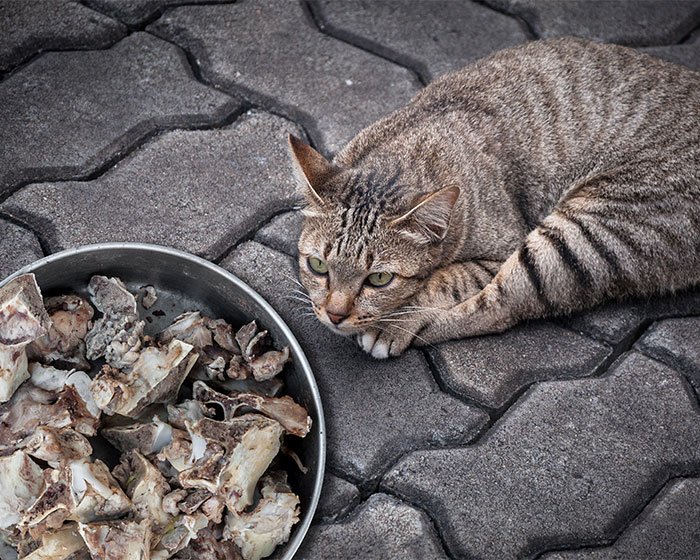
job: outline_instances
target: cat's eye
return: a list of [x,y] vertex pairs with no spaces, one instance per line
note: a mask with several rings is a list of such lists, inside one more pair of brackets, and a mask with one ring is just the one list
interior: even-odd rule
[[383,287],[390,283],[393,278],[394,274],[387,272],[375,272],[367,276],[367,283],[375,287]]
[[307,260],[309,268],[316,274],[324,275],[328,273],[328,268],[326,262],[314,256],[310,256]]

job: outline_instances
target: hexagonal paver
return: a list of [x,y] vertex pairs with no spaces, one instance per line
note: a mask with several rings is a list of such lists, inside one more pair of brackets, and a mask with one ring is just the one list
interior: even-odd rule
[[321,496],[314,519],[314,523],[323,522],[331,522],[339,517],[344,515],[360,503],[360,493],[356,486],[345,480],[330,474],[326,474],[324,478]]
[[126,32],[125,26],[76,2],[67,0],[4,0],[0,4],[0,74],[40,52],[48,50],[87,49],[96,49],[108,47],[124,36]]
[[222,264],[249,284],[271,303],[290,325],[308,356],[320,389],[328,428],[328,459],[331,467],[351,480],[368,484],[405,453],[413,449],[468,442],[487,420],[486,414],[441,392],[431,375],[424,359],[417,350],[411,350],[397,360],[377,361],[364,354],[353,341],[334,334],[320,324],[316,318],[307,316],[308,309],[294,300],[296,271],[290,258],[254,242],[241,244]]
[[536,0],[485,0],[486,4],[503,11],[524,18],[539,38],[561,37],[570,35],[634,46],[651,46],[677,43],[695,28],[700,22],[700,0],[665,0],[661,3],[657,0],[627,0],[623,2],[615,0],[597,0],[593,6],[588,0],[548,0],[544,2]]
[[540,383],[525,394],[477,445],[461,449],[423,451],[409,454],[386,475],[381,486],[425,507],[437,524],[451,554],[458,557],[505,560],[554,549],[597,544],[613,538],[670,477],[700,468],[700,415],[679,374],[655,360],[633,353],[623,356],[604,378]]
[[690,317],[692,318],[670,319],[655,323],[636,344],[639,349],[650,356],[655,357],[675,367],[687,377],[697,393],[700,395],[700,317]]
[[383,494],[373,494],[351,518],[341,523],[311,527],[305,540],[295,558],[302,560],[345,560],[349,559],[374,560],[403,559],[408,560],[435,560],[447,558],[442,548],[432,525],[426,514],[390,496]]
[[516,327],[501,334],[451,341],[428,350],[436,366],[438,375],[451,391],[494,409],[500,409],[524,388],[536,381],[582,377],[593,374],[611,354],[611,348],[607,345],[551,323],[538,321]]
[[211,259],[220,255],[231,245],[279,210],[291,207],[295,199],[295,187],[286,150],[286,137],[289,132],[298,134],[299,130],[286,119],[253,111],[226,128],[201,131],[176,130],[164,133],[122,161],[102,176],[92,181],[31,184],[10,197],[1,207],[7,212],[20,217],[45,233],[53,251],[100,241],[133,241],[163,244],[189,251]]
[[0,280],[26,265],[44,256],[40,245],[35,235],[26,229],[6,220],[0,219]]
[[48,179],[65,179],[88,174],[137,142],[150,132],[163,127],[204,125],[219,121],[234,111],[239,105],[237,101],[196,81],[182,52],[176,47],[145,33],[137,33],[128,37],[110,49],[102,51],[47,53],[0,83],[0,147],[0,195],[20,183]]
[[[131,26],[137,26],[142,25],[147,21],[156,18],[167,8],[183,4],[216,3],[218,0],[84,0],[88,5],[101,12],[116,18]],[[233,0],[219,0],[222,2],[229,2]]]
[[314,27],[298,2],[281,2],[277,0],[245,0],[231,5],[182,7],[168,12],[147,29],[158,35],[172,40],[194,54],[206,79],[232,91],[242,91],[255,103],[273,107],[303,125],[322,149],[336,151],[362,128],[407,103],[420,86],[409,71],[323,34]]
[[525,42],[527,37],[521,25],[513,18],[472,2],[459,2],[452,0],[434,0],[430,2],[409,0],[376,0],[369,2],[358,0],[339,2],[332,0],[319,0],[312,3],[312,7],[324,24],[324,28],[334,36],[360,45],[418,71],[421,76],[432,79],[449,71],[457,69],[496,50]]
[[543,560],[663,560],[689,560],[697,557],[700,550],[700,478],[673,480],[644,510],[640,515],[611,546],[594,549],[585,549],[548,554],[542,557]]
[[686,66],[695,71],[700,72],[700,31],[696,31],[690,38],[681,44],[640,49],[651,55],[668,60],[672,62]]
[[277,216],[256,233],[255,240],[283,253],[292,256],[297,255],[297,244],[301,229],[302,217],[300,212],[296,211],[282,214]]
[[573,329],[588,333],[592,336],[613,344],[618,344],[628,339],[635,337],[640,328],[650,321],[668,317],[700,314],[700,290],[696,289],[669,296],[633,300],[628,302],[616,302],[605,304],[595,309],[558,320],[562,324]]

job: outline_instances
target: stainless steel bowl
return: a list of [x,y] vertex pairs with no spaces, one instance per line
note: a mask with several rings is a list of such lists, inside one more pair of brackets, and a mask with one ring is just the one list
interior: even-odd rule
[[104,243],[68,250],[48,256],[20,270],[2,282],[0,287],[19,274],[34,273],[44,296],[70,292],[86,295],[88,280],[96,274],[120,277],[133,293],[145,285],[154,285],[158,294],[158,301],[148,312],[151,322],[147,323],[146,334],[154,334],[169,324],[175,316],[185,311],[196,310],[213,317],[221,318],[238,325],[255,319],[269,331],[277,347],[289,346],[293,362],[285,368],[284,378],[287,394],[306,407],[313,421],[312,431],[294,447],[309,472],[305,475],[293,468],[288,469],[291,484],[301,501],[301,520],[293,529],[289,542],[277,550],[271,558],[278,560],[290,560],[298,549],[309,527],[319,499],[324,472],[326,451],[324,417],[318,389],[309,364],[294,335],[273,308],[258,294],[238,278],[214,264],[193,255],[157,245],[130,243]]

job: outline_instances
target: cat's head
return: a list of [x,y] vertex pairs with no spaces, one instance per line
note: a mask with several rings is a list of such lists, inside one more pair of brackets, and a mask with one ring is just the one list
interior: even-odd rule
[[344,169],[330,162],[312,148],[290,135],[290,150],[304,204],[304,221],[298,245],[300,280],[310,296],[316,316],[333,331],[347,335],[362,332],[374,325],[381,327],[391,314],[410,302],[439,262],[442,253],[441,246],[448,232],[452,211],[459,195],[459,188],[451,187],[427,194],[421,192],[411,183],[411,175],[398,169],[382,169],[359,167]]

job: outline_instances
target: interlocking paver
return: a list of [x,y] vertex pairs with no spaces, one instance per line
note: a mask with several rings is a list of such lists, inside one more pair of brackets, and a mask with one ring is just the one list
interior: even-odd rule
[[[85,0],[87,4],[95,9],[118,19],[129,25],[134,26],[141,25],[148,20],[158,16],[165,9],[172,6],[186,4],[213,3],[217,0]],[[223,2],[236,0],[220,0]]]
[[424,360],[418,351],[412,349],[400,358],[379,362],[365,355],[353,341],[333,334],[313,317],[303,316],[303,307],[292,299],[296,275],[291,258],[254,242],[240,245],[222,264],[257,290],[275,307],[296,334],[313,368],[323,399],[328,431],[328,460],[335,470],[351,479],[366,482],[376,478],[404,453],[414,449],[469,441],[487,419],[486,414],[441,392],[432,377]]
[[641,326],[648,321],[670,317],[694,314],[700,314],[700,290],[695,289],[669,296],[634,300],[627,302],[621,302],[609,303],[592,310],[561,319],[559,322],[571,328],[588,333],[592,336],[613,344],[617,344],[635,335]]
[[700,396],[700,316],[691,318],[671,319],[658,322],[651,326],[641,339],[636,343],[637,347],[645,353],[672,365],[685,374],[696,391]]
[[700,31],[696,31],[690,38],[681,44],[675,45],[657,47],[653,47],[641,49],[651,55],[668,60],[672,62],[686,66],[700,73]]
[[35,235],[31,232],[10,222],[0,218],[0,281],[22,267],[44,256],[39,243]]
[[561,552],[544,555],[541,560],[691,560],[699,557],[700,545],[700,478],[673,480],[645,509],[629,528],[610,547]]
[[301,560],[346,560],[350,559],[373,560],[401,559],[410,560],[441,560],[447,558],[436,535],[435,530],[426,514],[390,496],[383,494],[374,494],[363,504],[352,518],[341,523],[326,525],[312,526],[301,548],[295,557]]
[[599,0],[593,3],[586,0],[548,0],[544,2],[536,0],[484,0],[487,4],[495,8],[523,18],[531,27],[539,38],[548,38],[574,35],[606,42],[611,42],[634,46],[652,46],[677,43],[700,24],[700,0],[628,0],[624,1],[612,0]]
[[331,522],[343,515],[359,504],[360,500],[360,493],[356,486],[345,480],[330,474],[325,474],[321,496],[313,522]]
[[511,329],[502,334],[451,341],[428,350],[431,355],[440,378],[451,391],[494,409],[499,409],[509,402],[519,391],[536,381],[582,377],[592,374],[610,355],[612,349],[607,345],[548,322],[536,322]]
[[270,105],[304,125],[322,149],[336,151],[363,128],[389,112],[404,105],[417,90],[419,85],[409,71],[321,33],[314,27],[298,2],[280,2],[276,0],[244,0],[233,5],[184,7],[171,10],[147,29],[158,35],[172,40],[194,54],[206,79],[226,89],[241,90],[253,101],[264,106]]
[[313,5],[328,31],[335,36],[370,46],[372,50],[417,70],[421,75],[430,79],[459,68],[498,49],[514,46],[527,40],[524,30],[515,19],[473,2],[457,2],[453,0],[434,0],[430,2],[416,2],[412,0],[375,0],[369,3],[362,0],[351,0],[340,3],[334,0],[317,0]]
[[0,194],[21,182],[50,179],[65,179],[90,173],[152,131],[166,126],[207,124],[218,121],[235,110],[239,103],[232,98],[197,82],[192,75],[184,56],[178,48],[146,33],[136,33],[121,41],[109,50],[47,53],[0,83],[0,147]]
[[60,183],[39,183],[26,186],[1,205],[4,210],[40,227],[48,223],[47,239],[54,250],[103,241],[139,241],[169,245],[213,259],[276,211],[291,207],[296,196],[291,167],[286,152],[286,137],[289,132],[299,134],[299,130],[287,120],[264,113],[251,112],[226,128],[201,131],[175,130],[162,134],[95,180]]
[[272,248],[292,256],[297,255],[297,243],[301,229],[302,217],[299,211],[285,213],[276,217],[258,231],[255,237],[256,240]]
[[96,49],[108,47],[126,34],[125,26],[74,1],[64,0],[4,0],[0,4],[0,73],[5,71],[42,51],[61,49]]
[[423,505],[437,524],[452,555],[502,560],[573,545],[595,544],[613,539],[628,520],[671,476],[700,468],[700,414],[680,375],[663,364],[633,352],[623,357],[605,378],[539,383],[517,402],[477,445],[460,449],[421,451],[408,455],[383,478],[382,487]]

